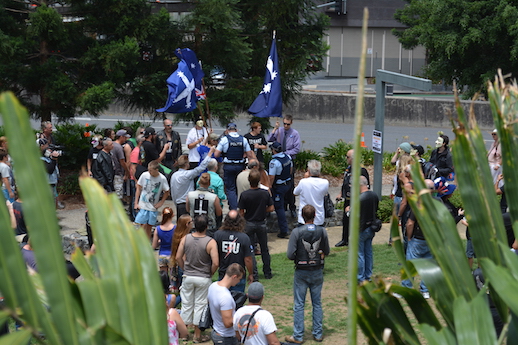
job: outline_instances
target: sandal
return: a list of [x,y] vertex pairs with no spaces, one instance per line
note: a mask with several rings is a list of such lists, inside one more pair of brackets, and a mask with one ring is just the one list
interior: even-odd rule
[[203,343],[208,341],[212,338],[208,335],[201,335],[200,338],[193,338],[193,343]]

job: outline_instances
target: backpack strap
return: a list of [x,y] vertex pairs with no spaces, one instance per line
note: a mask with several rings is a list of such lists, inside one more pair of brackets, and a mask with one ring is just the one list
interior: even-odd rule
[[250,324],[256,313],[260,310],[262,310],[263,309],[259,307],[259,308],[254,311],[251,315],[248,321],[248,322],[244,336],[244,337],[241,343],[244,345],[247,337]]

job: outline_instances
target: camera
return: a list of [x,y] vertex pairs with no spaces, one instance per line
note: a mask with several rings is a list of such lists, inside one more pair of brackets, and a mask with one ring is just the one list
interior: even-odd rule
[[47,157],[47,158],[51,156],[53,152],[56,152],[58,155],[58,157],[62,156],[64,152],[64,147],[60,145],[50,144],[48,147],[46,152],[45,153],[45,157]]

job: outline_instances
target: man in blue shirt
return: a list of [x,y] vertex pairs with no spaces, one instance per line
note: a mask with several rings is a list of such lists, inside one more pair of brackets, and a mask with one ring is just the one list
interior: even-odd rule
[[293,164],[290,156],[283,152],[281,144],[277,142],[273,142],[270,146],[273,155],[269,165],[269,171],[268,171],[274,206],[277,216],[280,232],[277,236],[280,238],[288,238],[288,226],[284,206],[284,199],[285,195],[289,190],[292,183],[292,170]]
[[222,137],[215,151],[214,156],[217,158],[223,155],[224,171],[224,182],[230,210],[237,210],[237,206],[238,202],[237,195],[236,179],[238,174],[245,168],[245,156],[249,159],[255,158],[255,155],[251,149],[248,141],[242,136],[237,133],[237,126],[234,122],[227,125],[227,130],[228,134]]

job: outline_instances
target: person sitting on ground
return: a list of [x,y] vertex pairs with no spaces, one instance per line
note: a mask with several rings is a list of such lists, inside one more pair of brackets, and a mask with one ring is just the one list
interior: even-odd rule
[[229,289],[239,283],[245,275],[244,269],[239,263],[233,263],[227,268],[223,279],[215,282],[209,287],[208,296],[209,309],[213,320],[213,330],[211,336],[214,344],[220,344],[237,345],[237,341],[236,334],[233,327],[233,317],[235,312],[236,304]]
[[242,344],[265,345],[281,345],[276,334],[277,328],[273,317],[271,313],[261,308],[261,305],[264,298],[264,286],[259,282],[255,282],[249,285],[247,296],[249,304],[238,309],[234,315],[233,321],[236,337]]
[[174,216],[174,211],[169,207],[165,207],[162,212],[162,216],[161,225],[157,226],[154,233],[152,245],[153,249],[159,248],[158,258],[160,267],[166,269],[170,266],[168,264],[171,253],[172,241],[174,233],[176,226],[173,224],[172,219]]

